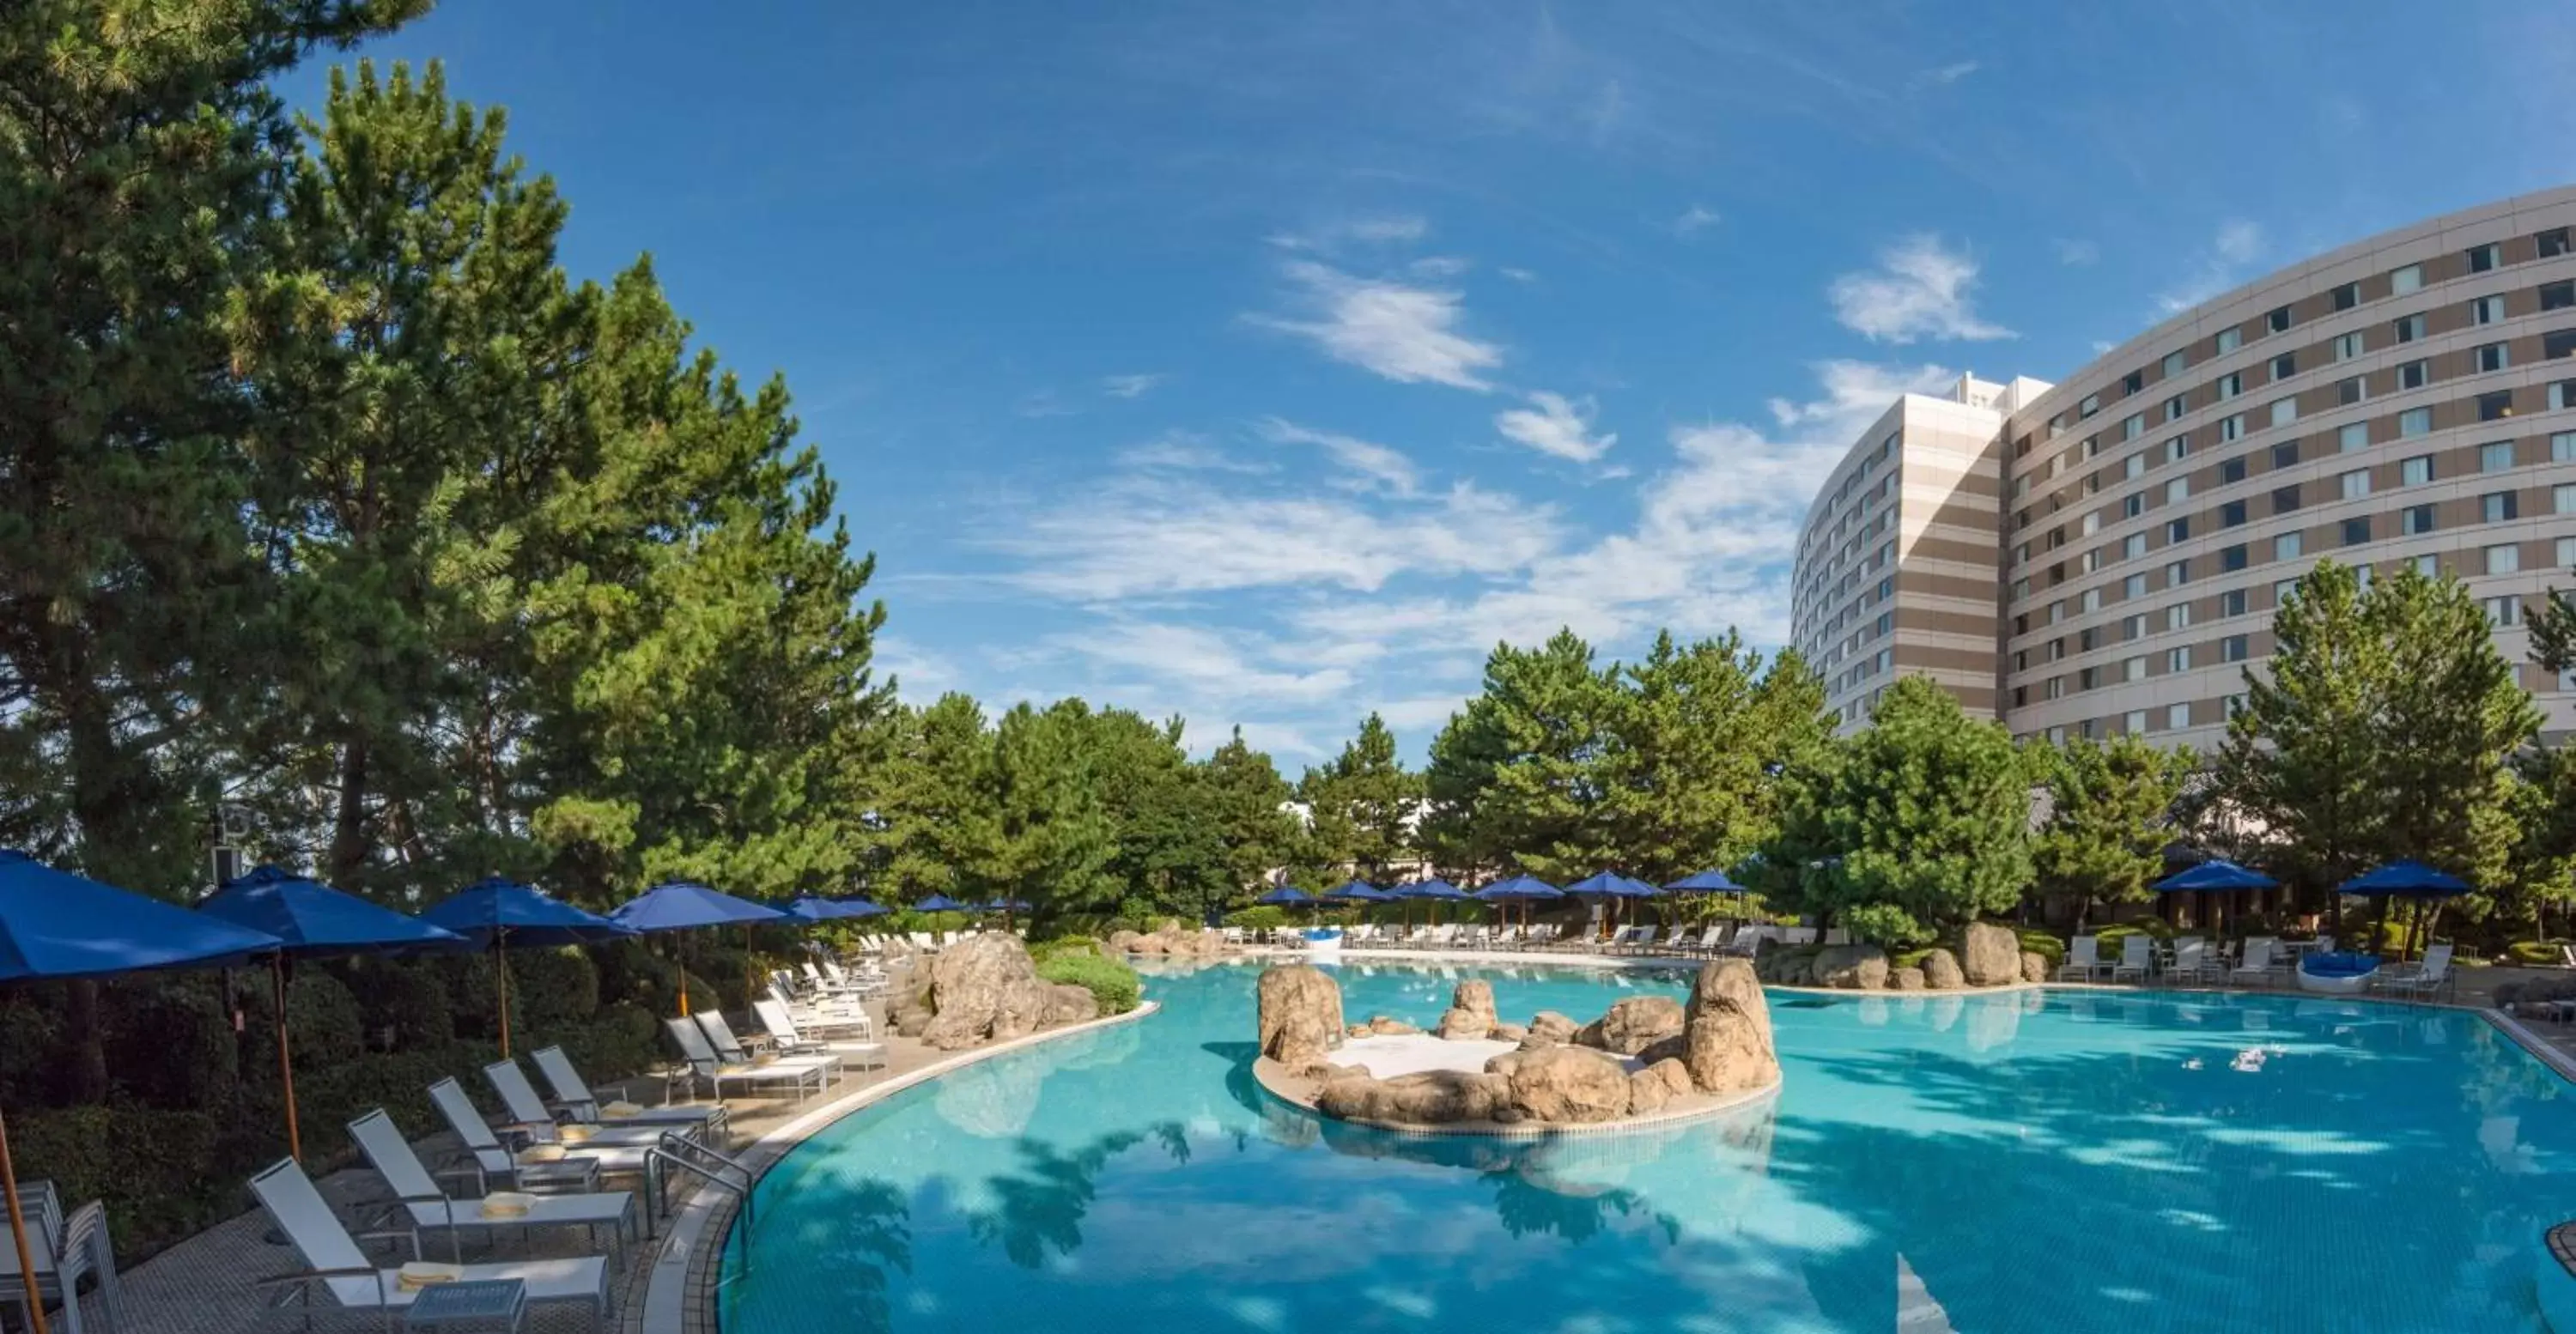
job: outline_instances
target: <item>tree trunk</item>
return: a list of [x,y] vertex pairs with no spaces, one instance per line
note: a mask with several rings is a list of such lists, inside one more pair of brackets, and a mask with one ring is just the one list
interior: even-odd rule
[[343,748],[340,769],[340,789],[333,836],[328,854],[327,873],[331,883],[345,885],[366,858],[365,805],[369,774],[370,747],[365,737],[353,738]]

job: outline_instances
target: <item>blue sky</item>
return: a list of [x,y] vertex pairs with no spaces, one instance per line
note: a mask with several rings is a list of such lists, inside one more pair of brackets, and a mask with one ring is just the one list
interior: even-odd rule
[[[1752,4],[731,4],[452,1],[368,54],[447,60],[452,92],[510,109],[512,144],[573,202],[565,262],[602,279],[646,251],[703,340],[750,378],[783,370],[891,611],[879,657],[913,700],[960,688],[994,703],[1071,694],[1186,718],[1201,750],[1238,724],[1290,769],[1336,750],[1364,712],[1381,709],[1417,756],[1501,639],[1529,643],[1568,623],[1616,657],[1662,627],[1784,638],[1788,544],[1815,482],[1893,392],[1956,374],[2058,376],[2183,305],[2329,246],[2436,213],[2576,177],[2576,25],[2553,3]],[[309,104],[320,64],[288,87]]]

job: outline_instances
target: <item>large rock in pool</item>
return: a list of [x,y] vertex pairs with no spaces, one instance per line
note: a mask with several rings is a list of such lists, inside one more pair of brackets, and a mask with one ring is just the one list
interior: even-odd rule
[[1437,1124],[1489,1120],[1509,1096],[1509,1081],[1501,1076],[1455,1071],[1433,1071],[1395,1077],[1391,1079],[1353,1078],[1331,1081],[1317,1094],[1317,1110],[1328,1116],[1345,1119],[1422,1124]]
[[2020,954],[2021,976],[2024,982],[2035,984],[2044,983],[2050,980],[2051,970],[2046,956],[2036,951],[2025,950]]
[[1626,1115],[1630,1105],[1629,1074],[1617,1060],[1594,1049],[1571,1045],[1558,1045],[1519,1054],[1509,1069],[1510,1105],[1529,1119],[1545,1122],[1570,1123],[1606,1121]]
[[1704,1092],[1723,1095],[1759,1089],[1777,1084],[1780,1074],[1767,1007],[1752,964],[1744,959],[1715,959],[1704,966],[1695,981],[1687,1008],[1682,1059],[1695,1086]]
[[1957,990],[1966,983],[1958,958],[1945,948],[1934,948],[1927,953],[1920,965],[1928,990]]
[[1986,923],[1972,923],[1966,927],[1961,965],[1967,984],[1974,986],[2000,986],[2018,984],[2022,979],[2019,939],[2013,931],[2003,926]]
[[928,998],[933,1017],[920,1035],[925,1044],[937,1050],[957,1050],[991,1040],[1005,1040],[1025,1035],[1045,1023],[1054,1000],[1047,984],[1040,982],[1023,942],[1008,933],[988,932],[967,937],[943,950],[932,962]]
[[1927,985],[1925,970],[1919,967],[1892,968],[1890,976],[1890,986],[1893,990],[1916,992],[1925,990]]
[[1488,1038],[1497,1021],[1493,992],[1489,983],[1479,980],[1460,982],[1454,991],[1452,1007],[1444,1012],[1435,1030],[1440,1038],[1474,1040]]
[[1257,988],[1257,1036],[1260,1054],[1295,1070],[1323,1060],[1326,1053],[1340,1044],[1344,1030],[1341,995],[1334,979],[1312,965],[1294,964],[1271,967],[1260,976]]
[[1581,1027],[1570,1017],[1551,1009],[1535,1012],[1528,1026],[1528,1036],[1533,1039],[1557,1043],[1572,1042]]
[[1690,1096],[1695,1090],[1685,1062],[1678,1059],[1665,1059],[1652,1064],[1630,1075],[1630,1115],[1647,1116],[1662,1110],[1673,1100]]
[[1624,1055],[1634,1055],[1659,1042],[1682,1033],[1686,1016],[1681,1003],[1667,996],[1643,996],[1619,1000],[1599,1019],[1579,1030],[1574,1039],[1576,1044]]
[[1865,944],[1846,944],[1825,947],[1816,957],[1811,967],[1813,979],[1817,985],[1842,989],[1878,990],[1884,988],[1888,980],[1889,962],[1880,946]]
[[1099,1016],[1098,998],[1089,988],[1078,984],[1046,984],[1050,999],[1045,1023],[1051,1024],[1084,1023]]

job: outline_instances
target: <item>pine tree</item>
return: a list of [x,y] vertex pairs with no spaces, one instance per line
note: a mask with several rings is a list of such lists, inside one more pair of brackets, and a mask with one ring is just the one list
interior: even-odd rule
[[2274,650],[2264,673],[2245,672],[2245,703],[2232,718],[2218,761],[2219,785],[2233,801],[2271,830],[2266,864],[2320,904],[2341,883],[2371,866],[2386,845],[2387,802],[2381,776],[2378,706],[2390,667],[2386,646],[2367,621],[2359,582],[2352,569],[2324,559],[2302,577],[2274,615]]
[[2077,736],[2060,746],[2039,745],[2032,751],[2032,769],[2046,784],[2050,809],[2032,847],[2038,889],[2077,899],[2079,928],[2097,904],[2147,901],[2162,870],[2162,849],[2171,837],[2166,823],[2194,761],[2188,751],[2157,748],[2132,733],[2103,742]]
[[1615,668],[1595,669],[1591,647],[1569,630],[1562,631],[1532,651],[1499,644],[1487,661],[1482,689],[1433,741],[1426,777],[1432,811],[1424,832],[1441,865],[1465,869],[1519,868],[1551,881],[1582,877],[1606,865],[1615,852],[1618,793],[1610,768],[1620,707]]
[[1612,865],[1660,884],[1704,869],[1732,867],[1770,834],[1777,821],[1773,772],[1819,748],[1831,734],[1820,684],[1794,655],[1785,655],[1765,669],[1760,655],[1745,648],[1736,633],[1683,646],[1664,631],[1641,661],[1624,669],[1615,748],[1605,765],[1616,793]]
[[1256,893],[1265,876],[1287,863],[1296,833],[1295,819],[1285,808],[1293,793],[1267,754],[1251,748],[1239,727],[1206,760],[1200,780],[1200,808],[1222,843],[1228,898]]
[[1298,786],[1298,797],[1309,809],[1309,862],[1327,875],[1345,873],[1377,883],[1391,878],[1390,868],[1417,857],[1416,823],[1424,791],[1423,776],[1407,771],[1398,759],[1396,738],[1376,712],[1370,713],[1334,761],[1308,770]]

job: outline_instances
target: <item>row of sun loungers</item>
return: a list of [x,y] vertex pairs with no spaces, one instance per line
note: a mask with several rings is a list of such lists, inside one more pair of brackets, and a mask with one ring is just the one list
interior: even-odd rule
[[[2071,939],[2066,960],[2057,971],[2058,980],[2129,982],[2224,983],[2239,985],[2277,985],[2294,981],[2300,952],[2272,937],[2249,937],[2233,961],[2216,944],[2199,937],[2181,937],[2164,944],[2138,932],[2121,938],[2121,955],[2117,960],[2103,959],[2097,936],[2079,935]],[[2418,964],[2381,967],[2371,978],[2371,990],[2405,996],[2433,997],[2457,983],[2451,965],[2455,948],[2450,944],[2434,944]],[[2319,951],[2333,951],[2334,938],[2324,935],[2308,948]]]
[[[1766,924],[1717,924],[1700,929],[1635,926],[1620,928],[1607,938],[1597,938],[1583,931],[1568,933],[1549,923],[1522,928],[1452,923],[1405,928],[1363,924],[1345,930],[1345,948],[1414,950],[1537,951],[1668,957],[1714,957],[1727,954],[1751,955],[1765,937],[1790,945],[1815,943],[1819,934],[1812,928],[1783,928]],[[1825,943],[1842,943],[1844,932],[1825,932]]]

